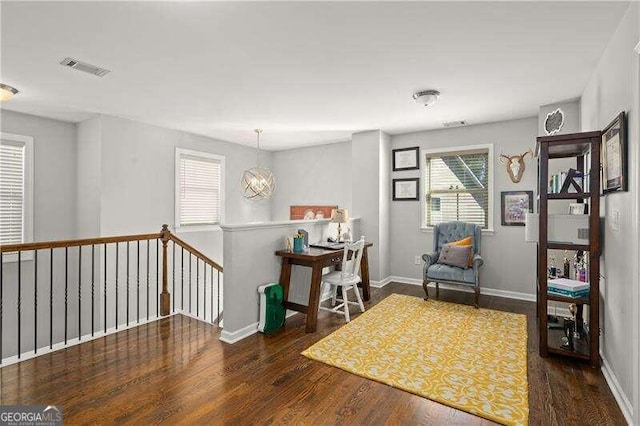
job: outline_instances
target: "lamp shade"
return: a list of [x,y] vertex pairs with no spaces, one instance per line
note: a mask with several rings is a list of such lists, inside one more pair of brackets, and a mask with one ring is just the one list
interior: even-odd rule
[[331,222],[334,223],[346,223],[349,219],[348,209],[343,209],[339,208],[337,209],[332,209],[331,218]]

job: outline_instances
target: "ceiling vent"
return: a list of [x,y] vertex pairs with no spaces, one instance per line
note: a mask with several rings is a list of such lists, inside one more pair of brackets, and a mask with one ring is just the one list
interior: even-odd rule
[[105,75],[110,72],[109,70],[102,68],[86,63],[67,57],[60,62],[61,65],[76,69],[77,70],[85,72],[101,77]]
[[447,122],[443,123],[443,126],[446,128],[460,127],[468,125],[468,122],[464,121],[465,120],[461,120],[459,121],[455,121]]

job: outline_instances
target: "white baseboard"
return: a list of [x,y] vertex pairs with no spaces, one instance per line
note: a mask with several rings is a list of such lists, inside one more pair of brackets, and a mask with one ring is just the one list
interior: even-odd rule
[[602,361],[602,366],[601,370],[606,381],[627,422],[629,425],[633,424],[633,408],[631,403],[623,391],[617,378],[611,369],[609,364],[601,351],[600,354]]
[[[484,295],[494,296],[527,301],[536,301],[536,295],[534,294],[509,291],[504,290],[481,287],[480,293]],[[396,282],[404,284],[417,285],[422,286],[422,280],[419,279],[395,276],[391,276],[381,282]],[[440,288],[468,292],[473,293],[472,289],[454,285],[440,284]],[[429,283],[428,287],[435,287],[435,283]]]
[[219,340],[225,343],[232,344],[237,342],[258,332],[258,327],[259,323],[255,322],[245,327],[233,332],[230,332],[224,329],[221,332]]
[[370,286],[373,287],[377,288],[381,288],[390,283],[391,281],[392,283],[392,277],[388,277],[380,281],[376,281],[370,280]]

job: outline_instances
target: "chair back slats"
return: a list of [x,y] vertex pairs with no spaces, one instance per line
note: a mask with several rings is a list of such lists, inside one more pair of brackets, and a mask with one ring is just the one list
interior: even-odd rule
[[[343,254],[342,271],[342,275],[359,275],[360,271],[360,266],[364,248],[365,243],[365,239],[361,239],[355,242],[345,244]],[[349,260],[349,253],[353,252],[351,257]]]

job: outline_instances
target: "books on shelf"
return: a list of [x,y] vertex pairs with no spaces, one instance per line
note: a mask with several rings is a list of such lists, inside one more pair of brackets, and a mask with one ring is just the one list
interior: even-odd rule
[[[585,186],[583,186],[583,174],[571,168],[568,172],[562,171],[552,176],[549,180],[548,190],[547,193],[552,194],[557,194],[565,192],[570,193],[574,193],[581,192]],[[565,182],[567,178],[571,179],[572,183],[565,186]]]
[[585,297],[589,295],[590,286],[588,282],[584,282],[565,278],[549,279],[546,286],[549,294],[575,298]]

